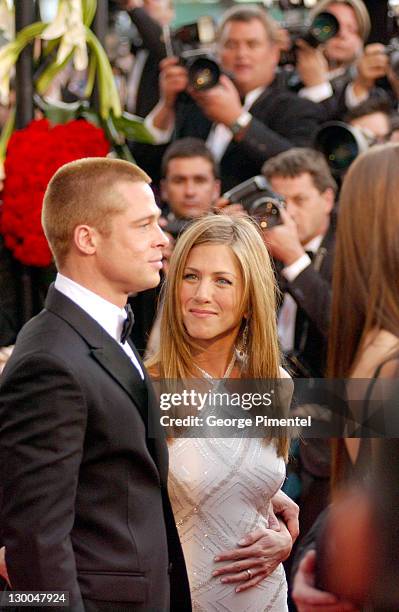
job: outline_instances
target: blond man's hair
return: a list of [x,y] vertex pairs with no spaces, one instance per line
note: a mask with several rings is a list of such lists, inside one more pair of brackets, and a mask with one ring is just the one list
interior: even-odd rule
[[84,158],[65,164],[54,175],[49,183],[44,196],[42,212],[42,225],[56,264],[58,268],[63,266],[70,250],[75,228],[81,224],[95,227],[100,233],[107,234],[110,230],[110,218],[125,209],[127,203],[119,189],[120,183],[143,182],[148,184],[152,181],[149,176],[137,166],[125,160],[105,158]]

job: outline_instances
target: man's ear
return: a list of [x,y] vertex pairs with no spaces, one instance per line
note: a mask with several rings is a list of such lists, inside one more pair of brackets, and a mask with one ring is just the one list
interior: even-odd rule
[[162,201],[168,203],[167,189],[166,184],[166,180],[164,177],[160,182],[160,193]]
[[220,197],[221,193],[221,183],[220,179],[215,179],[214,189],[213,198],[214,202]]
[[76,248],[81,254],[90,255],[94,254],[96,252],[97,244],[98,232],[93,228],[89,226],[85,225],[77,225],[74,231],[74,244]]
[[322,195],[325,202],[326,212],[329,215],[334,207],[335,201],[335,194],[333,189],[329,187],[324,191]]

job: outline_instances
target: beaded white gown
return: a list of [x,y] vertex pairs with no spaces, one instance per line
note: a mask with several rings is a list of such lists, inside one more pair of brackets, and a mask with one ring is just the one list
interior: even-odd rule
[[283,612],[287,610],[287,588],[284,570],[281,563],[274,572],[255,587],[239,593],[234,592],[237,584],[222,584],[219,577],[212,577],[212,572],[223,564],[214,562],[214,558],[219,552],[235,548],[242,537],[259,526],[267,526],[267,517],[271,498],[281,486],[285,475],[285,465],[283,460],[277,456],[275,447],[260,438],[179,438],[170,442],[169,493],[187,565],[193,606],[193,610],[205,612]]

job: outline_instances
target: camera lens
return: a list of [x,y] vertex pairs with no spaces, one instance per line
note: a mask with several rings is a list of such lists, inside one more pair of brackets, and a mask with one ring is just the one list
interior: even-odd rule
[[204,90],[212,88],[218,83],[220,76],[220,69],[216,62],[208,58],[197,58],[191,62],[188,68],[188,76],[190,85],[197,90]]
[[280,203],[274,199],[266,196],[257,198],[251,205],[249,209],[249,214],[258,221],[261,228],[264,229],[269,229],[281,223],[281,219],[279,209]]
[[347,169],[363,147],[359,142],[353,130],[342,124],[335,124],[327,126],[321,128],[316,136],[315,147],[323,153],[332,171],[338,173],[342,173]]
[[318,44],[322,44],[326,42],[337,34],[339,29],[339,22],[333,14],[326,12],[322,12],[316,16],[311,25],[309,29],[309,34]]

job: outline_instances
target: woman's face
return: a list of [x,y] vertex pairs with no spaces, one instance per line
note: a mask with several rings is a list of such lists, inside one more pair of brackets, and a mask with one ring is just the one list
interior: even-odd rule
[[243,286],[242,274],[233,251],[226,245],[206,244],[193,247],[189,254],[183,274],[180,295],[183,322],[188,333],[194,340],[213,341],[220,338],[231,338],[234,343],[239,330],[242,318],[240,310],[240,299],[242,298]]

